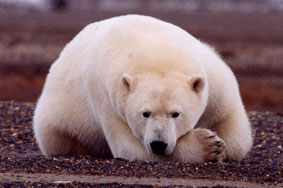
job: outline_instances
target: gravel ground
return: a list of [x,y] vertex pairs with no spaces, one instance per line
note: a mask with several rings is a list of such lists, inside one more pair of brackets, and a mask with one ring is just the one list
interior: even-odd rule
[[[282,143],[283,132],[282,128],[283,124],[283,114],[278,113],[260,112],[250,112],[249,116],[252,123],[255,141],[252,149],[246,158],[240,162],[230,161],[221,164],[215,163],[204,163],[198,164],[175,162],[152,162],[138,161],[130,162],[120,159],[101,159],[88,156],[59,156],[47,157],[40,154],[34,139],[31,124],[34,104],[30,103],[6,102],[0,102],[0,187],[14,187],[21,186],[36,187],[55,186],[54,182],[49,182],[43,179],[36,181],[19,181],[1,179],[1,175],[9,173],[12,174],[44,174],[57,176],[62,175],[100,176],[105,178],[109,177],[140,178],[154,178],[180,179],[191,179],[215,181],[231,181],[258,184],[259,186],[268,185],[276,187],[282,187],[282,172],[283,168]],[[120,183],[92,183],[73,181],[62,184],[56,184],[65,187],[86,186],[141,187],[151,187],[152,185],[137,183],[126,184]],[[221,185],[212,187],[240,187],[234,185],[226,186]]]

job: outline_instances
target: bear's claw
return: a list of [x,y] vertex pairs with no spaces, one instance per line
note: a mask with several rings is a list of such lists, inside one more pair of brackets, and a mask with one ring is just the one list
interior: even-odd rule
[[198,138],[200,142],[203,146],[204,162],[210,162],[208,161],[215,162],[221,162],[223,161],[225,157],[226,145],[225,141],[216,135],[216,133],[211,131],[207,129],[198,129]]
[[224,141],[220,138],[217,136],[216,135],[214,139],[217,139],[217,141],[214,141],[212,145],[211,143],[208,147],[207,145],[206,149],[207,153],[205,159],[207,161],[218,162],[222,162],[225,157],[225,153],[226,145]]

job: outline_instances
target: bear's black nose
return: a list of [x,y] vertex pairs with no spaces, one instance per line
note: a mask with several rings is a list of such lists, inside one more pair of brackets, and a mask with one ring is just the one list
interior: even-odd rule
[[162,155],[164,154],[167,147],[167,144],[161,141],[154,141],[150,143],[151,148],[153,153],[157,155]]

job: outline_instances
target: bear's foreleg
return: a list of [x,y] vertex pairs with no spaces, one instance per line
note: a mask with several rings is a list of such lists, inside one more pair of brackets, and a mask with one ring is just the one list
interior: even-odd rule
[[114,113],[110,115],[109,111],[108,114],[111,117],[105,117],[102,124],[103,131],[113,156],[116,158],[121,158],[132,161],[135,160],[155,161],[166,160],[162,157],[156,156],[147,152],[142,142],[135,137],[132,132],[128,125],[118,116]]
[[213,132],[208,129],[201,128],[197,128],[190,131],[185,135],[180,138],[179,139],[172,155],[172,159],[177,161],[192,162],[198,162],[217,161],[221,162],[225,157],[226,144],[225,143],[221,138],[217,136],[215,132]]
[[226,155],[228,159],[237,160],[241,160],[247,153],[250,149],[252,145],[253,141],[252,140],[252,133],[250,124],[247,116],[243,108],[235,108],[233,109],[237,109],[237,111],[230,113],[221,121],[216,124],[213,129],[217,132],[217,135],[225,141],[227,146],[226,153]]

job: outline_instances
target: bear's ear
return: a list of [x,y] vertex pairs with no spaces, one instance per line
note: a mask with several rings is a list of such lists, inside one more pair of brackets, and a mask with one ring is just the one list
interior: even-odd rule
[[204,79],[202,76],[198,75],[194,76],[193,76],[189,78],[188,83],[192,90],[198,93],[202,91],[204,87],[205,84]]
[[132,91],[134,90],[134,84],[133,79],[130,75],[126,74],[123,74],[121,78],[122,84],[123,87],[127,89],[127,91],[131,92]]

